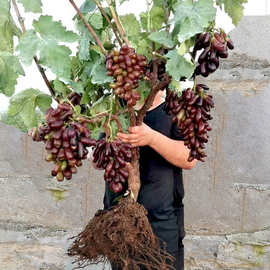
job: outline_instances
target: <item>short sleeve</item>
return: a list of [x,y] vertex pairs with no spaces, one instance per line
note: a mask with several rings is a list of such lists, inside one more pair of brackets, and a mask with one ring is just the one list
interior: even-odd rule
[[184,136],[182,135],[180,130],[176,123],[173,123],[172,126],[171,133],[171,137],[172,139],[177,140],[184,141]]

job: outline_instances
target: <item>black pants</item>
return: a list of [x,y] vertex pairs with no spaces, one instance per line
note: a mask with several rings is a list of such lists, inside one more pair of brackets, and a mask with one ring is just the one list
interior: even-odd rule
[[[182,240],[183,240],[185,236],[184,223],[184,206],[176,209],[174,214],[168,219],[164,219],[162,220],[149,217],[149,221],[154,232],[157,237],[162,241],[166,243],[166,248],[167,252],[171,254],[175,259],[174,268],[177,270],[184,270],[184,248]],[[123,270],[113,265],[112,265],[112,270]],[[141,270],[145,270],[143,267]]]

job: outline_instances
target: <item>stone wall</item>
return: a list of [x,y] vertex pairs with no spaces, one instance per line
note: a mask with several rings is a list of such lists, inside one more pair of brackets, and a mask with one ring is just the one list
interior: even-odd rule
[[[185,224],[187,235],[185,239],[186,270],[227,270],[231,269],[270,270],[270,145],[270,17],[261,17],[245,17],[238,28],[230,33],[235,42],[236,48],[230,59],[224,62],[220,70],[205,81],[210,86],[215,97],[216,108],[212,125],[211,139],[207,147],[208,157],[207,162],[198,164],[193,170],[184,173],[185,191]],[[50,165],[43,161],[44,155],[41,144],[33,143],[31,139],[14,128],[0,124],[0,270],[68,270],[72,269],[71,259],[64,255],[70,243],[69,237],[79,232],[96,210],[102,207],[102,197],[104,186],[101,172],[94,170],[88,161],[71,182],[57,183],[50,176]],[[103,268],[96,266],[86,268],[91,270]]]

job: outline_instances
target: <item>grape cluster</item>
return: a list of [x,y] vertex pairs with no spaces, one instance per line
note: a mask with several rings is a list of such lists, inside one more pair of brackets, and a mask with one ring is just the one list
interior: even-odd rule
[[214,103],[211,95],[207,94],[205,91],[209,89],[206,85],[202,84],[197,84],[193,91],[193,89],[189,88],[182,92],[182,97],[178,97],[177,93],[172,91],[167,95],[166,100],[165,111],[168,113],[173,115],[173,121],[177,123],[182,135],[184,136],[184,143],[190,150],[190,155],[188,161],[190,162],[196,159],[204,162],[206,155],[203,149],[205,148],[204,144],[208,142],[208,137],[207,132],[212,130],[208,122],[212,118],[210,114],[210,109],[214,107]]
[[115,50],[107,56],[106,64],[107,72],[107,76],[113,76],[115,80],[110,85],[111,88],[114,89],[114,93],[120,97],[126,100],[129,106],[135,106],[136,102],[140,100],[140,96],[136,88],[138,88],[139,79],[141,78],[145,71],[147,64],[146,57],[142,55],[136,54],[135,49],[131,48],[124,44],[119,51]]
[[132,154],[131,153],[131,145],[124,143],[120,140],[116,140],[112,142],[108,142],[102,139],[97,142],[96,147],[93,153],[93,162],[96,164],[97,168],[105,169],[104,178],[106,182],[108,182],[111,190],[116,193],[121,192],[123,188],[123,184],[127,182],[129,174],[126,165],[126,163],[131,161]]
[[52,176],[56,176],[58,181],[62,181],[65,179],[70,180],[73,174],[77,173],[77,167],[82,166],[82,160],[87,158],[88,151],[86,147],[95,146],[97,141],[90,137],[90,132],[85,125],[72,119],[74,112],[72,108],[69,104],[64,103],[58,105],[57,109],[49,108],[46,114],[46,123],[39,126],[31,131],[31,135],[34,141],[43,141],[45,144],[45,148],[47,151],[46,161],[53,161],[55,165],[51,172]]
[[216,32],[212,34],[208,32],[199,34],[194,47],[194,54],[195,56],[198,50],[204,49],[200,55],[198,59],[199,63],[196,68],[196,75],[201,75],[205,77],[214,72],[218,69],[220,63],[219,58],[228,58],[228,49],[232,50],[234,47],[232,40],[222,31],[220,32]]

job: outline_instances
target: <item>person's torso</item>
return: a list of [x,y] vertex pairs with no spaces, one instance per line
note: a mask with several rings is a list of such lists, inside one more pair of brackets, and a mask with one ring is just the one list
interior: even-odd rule
[[[184,197],[184,193],[182,177],[182,170],[176,167],[170,163],[150,147],[149,146],[140,147],[140,172],[141,186],[138,198],[138,202],[144,206],[148,212],[149,218],[155,220],[163,220],[167,219],[172,215],[173,215],[176,208],[182,206],[182,198]],[[178,139],[173,137],[174,126],[171,117],[163,110],[164,106],[164,102],[157,107],[150,111],[148,111],[144,119],[144,123],[153,129],[170,138]],[[106,185],[106,190],[104,200],[104,206],[107,208],[113,205],[113,201],[117,195],[111,193],[108,189],[108,185]]]

